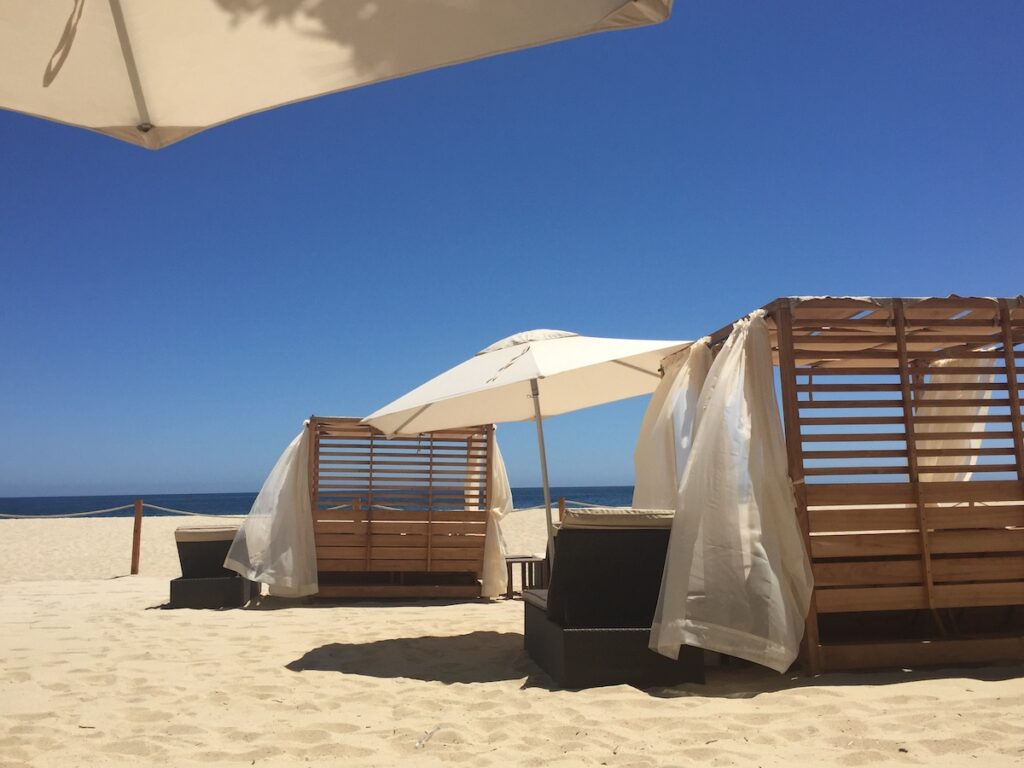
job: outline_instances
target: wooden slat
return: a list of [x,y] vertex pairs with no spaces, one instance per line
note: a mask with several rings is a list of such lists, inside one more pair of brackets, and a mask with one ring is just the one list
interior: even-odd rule
[[[482,567],[482,557],[475,559],[455,560],[439,559],[432,563],[431,572],[471,572],[478,573]],[[408,560],[381,560],[375,559],[371,565],[371,572],[394,571],[417,571],[417,564],[424,561]],[[421,565],[418,570],[423,570]]]
[[[872,562],[823,562],[812,565],[815,582],[817,587],[888,585],[919,585],[921,575],[919,563],[914,560],[888,560]],[[1024,556],[1012,557],[987,556],[981,557],[947,558],[940,557],[933,560],[933,575],[937,586],[950,582],[985,581],[997,582],[1024,581]]]
[[[847,450],[804,450],[804,461],[815,460],[871,458],[907,458],[907,451],[903,449],[868,449],[862,450],[851,449]],[[919,455],[923,453],[919,450]]]
[[396,533],[392,534],[339,534],[323,533],[318,530],[316,540],[317,548],[324,547],[364,546],[372,539],[373,546],[412,546],[421,548],[426,546],[428,537],[425,535]]
[[812,535],[810,551],[813,559],[834,558],[894,556],[920,556],[921,547],[918,532],[904,532],[900,533],[884,533]]
[[[814,559],[834,558],[896,556],[921,556],[921,542],[918,531],[893,533],[864,533],[811,535],[811,554]],[[929,549],[932,554],[971,554],[991,552],[1024,552],[1024,530],[957,530],[953,531],[935,531],[929,537]]]
[[[821,329],[826,326],[832,329],[848,329],[852,330],[878,328],[880,336],[889,331],[891,324],[891,319],[877,317],[854,319],[855,318],[837,319],[806,317],[794,317],[793,322],[794,329]],[[967,329],[977,329],[982,332],[991,332],[993,325],[991,320],[965,318],[961,319],[928,319],[907,317],[907,328],[915,331],[939,329],[953,329],[960,331]],[[1020,323],[1015,323],[1015,327],[1020,327]]]
[[817,590],[818,610],[823,613],[878,611],[908,610],[929,608],[928,596],[921,586],[913,586],[821,589]]
[[[908,342],[912,342],[937,346],[947,344],[967,344],[979,346],[1002,342],[998,331],[994,335],[991,326],[976,333],[951,333],[931,328],[925,328],[907,333]],[[832,344],[858,344],[869,346],[887,343],[891,343],[892,339],[883,334],[869,333],[854,334],[840,330],[823,330],[817,335],[794,335],[795,346],[812,346]],[[1013,338],[1018,341],[1024,339],[1024,334],[1014,333]]]
[[[805,350],[794,350],[794,357],[799,360],[895,360],[896,354],[894,350],[889,350],[876,348],[868,350],[823,349],[811,351]],[[968,360],[975,359],[989,359],[1002,357],[1002,352],[978,351],[956,348],[955,353],[950,350],[934,351],[917,351],[913,353],[913,357],[918,360],[938,360],[951,358]]]
[[[902,432],[896,433],[873,432],[875,433],[806,433],[800,435],[800,441],[805,442],[823,442],[836,443],[859,442],[905,442],[905,436]],[[976,433],[963,433],[971,435],[976,437]]]
[[485,528],[480,528],[476,534],[456,535],[432,535],[430,538],[433,546],[441,548],[452,548],[465,549],[474,548],[483,552],[485,541]]
[[867,531],[904,530],[914,530],[917,524],[916,508],[909,507],[887,507],[868,509],[809,509],[810,526],[813,533]]
[[[479,510],[464,510],[437,509],[432,514],[433,522],[486,522],[486,512]],[[419,512],[384,510],[378,510],[375,515],[376,520],[418,520],[427,521],[426,510]]]
[[1024,604],[1024,582],[1006,582],[1004,583],[982,583],[943,585],[936,586],[936,602],[938,607],[945,608],[991,606],[1004,606]]
[[810,477],[817,476],[882,475],[902,475],[907,474],[908,470],[907,466],[857,466],[849,467],[845,466],[809,467],[804,467],[804,475]]
[[919,474],[944,474],[967,473],[995,473],[1016,472],[1016,464],[943,464],[937,465],[924,466],[919,469]]
[[1024,505],[1008,505],[1006,506],[986,506],[930,507],[928,517],[930,526],[936,530],[969,529],[1024,527]]
[[[909,506],[901,507],[858,509],[813,509],[809,511],[811,530],[815,533],[898,530],[916,530],[917,521],[916,510]],[[990,528],[1024,527],[1024,506],[978,507],[929,507],[928,521],[932,530],[977,529]]]
[[486,529],[486,522],[431,522],[387,521],[375,520],[372,525],[366,522],[347,522],[321,521],[313,524],[319,541],[330,543],[323,537],[337,537],[370,535],[379,536],[420,536],[425,537],[428,533],[435,536],[463,536],[483,534]]
[[[801,417],[799,422],[806,426],[866,425],[891,425],[902,424],[904,420],[899,416],[878,415],[863,416]],[[919,424],[964,424],[987,423],[1004,423],[1010,421],[1010,415],[939,415],[937,416],[919,416],[914,420]]]
[[934,432],[922,432],[916,436],[916,440],[921,441],[959,441],[966,440],[970,441],[982,439],[986,441],[1006,440],[1010,440],[1013,436],[1012,432],[1005,430],[987,430],[982,432],[956,431]]
[[923,483],[921,487],[923,499],[930,503],[953,502],[1011,502],[1021,500],[1024,489],[1019,482],[1011,481],[976,481],[968,483],[958,482],[935,482]]
[[[807,486],[807,503],[811,506],[832,507],[842,505],[896,504],[915,503],[908,483],[837,483]],[[930,482],[921,484],[922,499],[927,503],[958,502],[1012,502],[1020,500],[1022,489],[1019,481],[981,480],[968,483],[960,482]]]
[[903,642],[827,645],[819,648],[825,669],[837,671],[876,668],[918,668],[928,666],[985,663],[1000,661],[1013,662],[1024,660],[1024,636],[965,640],[907,641]]
[[[902,401],[898,399],[883,399],[859,400],[839,399],[833,400],[821,399],[799,401],[799,408],[804,409],[898,409],[902,408]],[[933,404],[929,401],[929,406]]]
[[[955,382],[943,382],[923,381],[914,385],[913,389],[921,391],[1003,391],[1006,387],[1005,383],[995,382],[981,382],[977,383]],[[949,372],[943,368],[940,372],[944,375]],[[987,371],[977,371],[978,374]]]
[[[425,572],[425,558],[393,560],[373,559],[368,568],[362,558],[348,560],[328,558],[317,558],[317,566],[319,571],[327,573],[343,573],[366,572],[376,573],[387,572]],[[448,573],[455,572],[478,573],[482,566],[482,558],[478,559],[452,560],[439,560],[432,565],[431,572],[443,572]]]
[[[870,392],[874,393],[885,392],[899,393],[901,389],[898,383],[875,382],[867,383],[863,382],[837,383],[814,383],[797,384],[796,388],[798,392],[828,393],[833,392],[849,393],[856,392]],[[893,370],[886,375],[893,375]]]
[[957,530],[955,531],[940,531],[932,534],[932,551],[938,554],[962,554],[1008,552],[1024,552],[1024,530]]
[[[958,448],[928,449],[918,448],[918,457],[929,457],[968,456],[1003,456],[1014,455],[1012,447],[1002,447],[980,448],[962,447]],[[917,443],[928,442],[924,437],[925,433],[921,433],[916,436]],[[976,433],[978,440],[984,439],[984,433]]]
[[[816,588],[835,587],[862,587],[876,585],[921,585],[921,572],[920,563],[915,559],[858,562],[817,562],[812,565],[812,569]],[[936,568],[939,561],[935,561]]]
[[406,598],[426,599],[443,598],[475,598],[480,596],[481,585],[450,585],[446,584],[426,585],[407,585],[403,584],[387,585],[349,585],[321,584],[317,596],[321,598],[354,599],[383,599]]

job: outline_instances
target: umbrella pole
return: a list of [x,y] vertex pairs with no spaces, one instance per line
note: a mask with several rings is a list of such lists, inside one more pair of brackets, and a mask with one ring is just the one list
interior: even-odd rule
[[534,407],[535,421],[537,432],[541,470],[546,517],[548,536],[548,551],[551,552],[554,533],[552,510],[545,446],[539,396],[538,379],[531,379],[531,390]]

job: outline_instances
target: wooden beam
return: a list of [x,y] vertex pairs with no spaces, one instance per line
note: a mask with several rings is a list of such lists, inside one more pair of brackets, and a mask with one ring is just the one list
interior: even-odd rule
[[1007,389],[1010,402],[1010,413],[1011,429],[1013,433],[1016,458],[1016,469],[1018,480],[1024,482],[1024,429],[1022,423],[1021,404],[1014,345],[1011,329],[1012,317],[1007,299],[999,299],[1000,320],[1002,331],[1006,370]]
[[922,578],[927,605],[932,611],[937,625],[945,635],[944,626],[935,610],[935,598],[927,517],[927,510],[921,497],[916,440],[916,431],[911,374],[907,349],[905,309],[902,299],[895,299],[892,304],[902,398],[904,427],[907,451],[907,472],[917,511],[918,530],[921,550]]
[[1019,661],[1024,660],[1024,636],[985,639],[924,641],[823,645],[822,652],[825,667],[831,671],[878,668],[918,668],[926,666]]
[[[802,450],[801,430],[796,385],[796,371],[793,351],[792,328],[792,311],[789,303],[780,303],[772,310],[777,332],[777,337],[782,403],[789,473],[792,482],[796,505],[795,513],[803,533],[807,557],[811,558],[811,543]],[[816,598],[817,590],[813,590],[805,623],[805,629],[802,646],[805,666],[811,675],[822,672]]]

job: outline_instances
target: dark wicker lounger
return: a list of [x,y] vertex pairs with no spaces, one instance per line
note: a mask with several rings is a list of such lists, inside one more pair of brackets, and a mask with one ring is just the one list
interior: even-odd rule
[[624,510],[569,510],[555,538],[554,561],[549,590],[525,590],[525,647],[530,657],[564,688],[582,688],[626,683],[640,687],[662,686],[704,681],[703,650],[683,646],[678,660],[671,660],[648,649],[649,636],[658,597],[671,526],[671,513]]

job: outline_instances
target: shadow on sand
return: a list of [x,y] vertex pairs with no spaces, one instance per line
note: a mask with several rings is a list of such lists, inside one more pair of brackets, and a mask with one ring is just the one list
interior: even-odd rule
[[458,683],[484,683],[527,679],[524,687],[549,687],[550,683],[523,651],[523,637],[520,633],[484,631],[476,631],[462,635],[388,639],[365,643],[332,643],[311,650],[285,667],[292,671],[324,671],[384,678],[405,678],[449,684]]
[[[332,643],[312,650],[285,666],[292,671],[324,671],[384,678],[404,678],[443,683],[482,683],[523,680],[522,688],[560,689],[524,652],[522,634],[509,632],[477,631],[462,635],[388,639],[365,643]],[[706,684],[685,684],[673,687],[644,689],[653,698],[754,698],[760,695],[802,688],[849,686],[879,686],[938,679],[962,679],[983,682],[1024,678],[1024,665],[1011,666],[842,673],[808,676],[793,671],[782,675],[743,661],[732,660],[728,665],[709,667]]]
[[891,670],[824,674],[816,676],[805,675],[795,671],[779,674],[751,663],[738,660],[731,660],[724,666],[708,667],[706,684],[685,684],[670,688],[654,688],[647,690],[651,696],[660,698],[697,697],[720,698],[753,698],[763,694],[813,687],[882,686],[919,681],[949,679],[963,679],[984,682],[1024,678],[1024,665],[982,667]]

